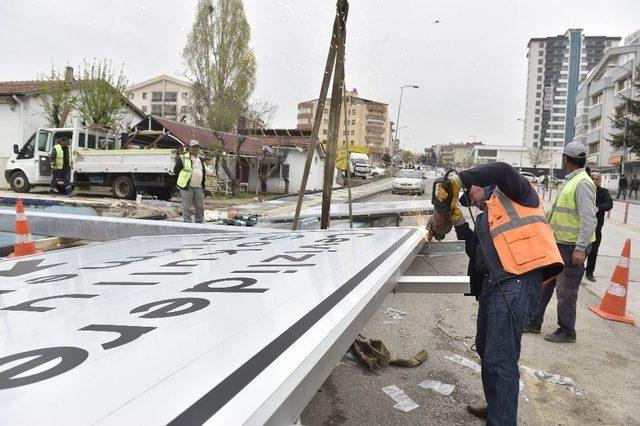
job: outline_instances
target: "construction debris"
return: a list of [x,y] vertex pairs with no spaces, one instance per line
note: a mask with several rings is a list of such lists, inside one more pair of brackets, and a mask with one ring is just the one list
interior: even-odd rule
[[407,359],[400,358],[396,359],[391,359],[391,355],[385,344],[380,340],[370,339],[360,336],[352,344],[351,349],[356,357],[366,364],[372,370],[376,368],[386,367],[390,365],[409,368],[415,367],[423,363],[428,358],[428,354],[426,350],[422,350],[411,358]]
[[387,395],[393,399],[396,403],[393,407],[400,410],[404,412],[408,412],[414,409],[419,407],[419,405],[409,398],[404,391],[400,389],[395,385],[391,385],[383,388],[382,389]]
[[481,366],[477,363],[459,355],[455,354],[451,355],[453,356],[445,357],[445,358],[464,366],[472,370],[477,373],[481,373]]
[[531,368],[521,364],[520,369],[533,377],[543,381],[556,384],[561,386],[565,386],[570,392],[578,396],[583,396],[582,392],[581,392],[576,389],[574,380],[570,377],[549,373]]
[[395,320],[402,320],[406,318],[407,314],[408,313],[398,310],[388,307],[384,312],[386,316]]
[[455,385],[451,384],[443,383],[439,381],[427,380],[422,381],[424,382],[419,383],[419,386],[425,389],[434,391],[445,396],[450,396],[455,389]]

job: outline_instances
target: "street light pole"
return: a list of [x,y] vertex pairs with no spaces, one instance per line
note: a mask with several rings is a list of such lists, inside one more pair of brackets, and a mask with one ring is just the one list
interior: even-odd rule
[[524,150],[524,126],[525,122],[523,119],[519,118],[517,118],[517,121],[519,121],[523,123],[523,132],[521,148],[520,162],[519,167],[520,171],[522,171],[523,154]]
[[397,140],[399,142],[398,138],[399,124],[401,108],[402,103],[403,91],[405,88],[409,88],[409,87],[417,89],[420,87],[417,85],[405,85],[400,87],[400,97],[398,109],[397,118],[395,125],[396,125],[395,131],[394,142],[394,147]]

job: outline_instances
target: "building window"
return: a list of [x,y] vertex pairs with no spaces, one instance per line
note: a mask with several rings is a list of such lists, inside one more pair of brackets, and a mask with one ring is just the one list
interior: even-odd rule
[[180,112],[181,114],[185,114],[187,111],[187,107],[183,105],[182,107],[181,105]]
[[537,81],[542,81],[542,76],[538,75],[540,76],[537,76]]
[[541,92],[537,92],[536,94],[536,98],[541,98]]
[[182,99],[184,100],[188,99],[188,93],[186,92],[182,92]]
[[535,114],[540,114],[540,109],[536,109],[535,112]]
[[537,84],[536,88],[539,90],[543,89],[542,88],[542,84]]
[[134,94],[132,92],[128,92],[127,94],[127,98],[131,100],[132,99],[134,99]]
[[534,131],[539,131],[539,125],[535,125],[534,127]]
[[497,150],[487,149],[478,149],[478,153],[477,155],[481,157],[497,157]]
[[600,143],[598,142],[591,144],[588,145],[588,153],[589,155],[598,153],[599,151]]
[[356,120],[354,120],[356,119],[352,120],[351,124],[354,125],[356,124]]
[[355,133],[355,131],[353,130],[351,130],[351,135],[354,135]]
[[540,118],[539,117],[535,117],[534,120],[535,123],[539,123],[540,122]]
[[310,114],[312,113],[312,109],[308,107],[302,107],[298,109],[298,114]]
[[543,59],[539,59],[538,62],[539,65],[542,65],[543,63]]
[[539,135],[538,133],[534,133],[534,139],[538,139]]
[[537,71],[538,73],[542,73],[543,69],[542,67],[538,67]]
[[177,100],[177,92],[174,91],[164,92],[164,101],[167,102],[176,102]]
[[142,108],[141,108],[144,113],[147,113],[148,108],[146,107],[148,106],[142,106]]
[[151,114],[157,116],[162,116],[162,105],[158,104],[153,104],[151,107]]
[[323,134],[326,135],[327,134],[327,130],[323,130]]
[[591,104],[591,106],[595,106],[601,103],[602,99],[602,93],[600,93],[592,97]]
[[163,92],[152,92],[152,102],[162,102],[163,98]]
[[541,105],[541,101],[537,100],[539,101],[536,101],[536,104],[534,105],[539,106]]
[[142,95],[142,99],[146,100],[147,98],[147,92],[143,92]]

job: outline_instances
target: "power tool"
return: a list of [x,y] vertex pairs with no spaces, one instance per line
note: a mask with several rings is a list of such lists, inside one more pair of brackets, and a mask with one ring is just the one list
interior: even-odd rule
[[[444,177],[436,179],[433,184],[432,191],[432,204],[434,208],[433,215],[428,218],[426,227],[427,231],[426,240],[429,241],[434,238],[441,241],[453,227],[452,209],[453,193],[453,186],[449,178],[450,173],[458,173],[454,170],[450,170],[445,173]],[[443,191],[447,194],[445,198],[441,198],[444,196]]]

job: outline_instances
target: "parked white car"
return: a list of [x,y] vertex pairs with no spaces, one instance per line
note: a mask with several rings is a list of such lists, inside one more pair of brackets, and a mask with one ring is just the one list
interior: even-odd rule
[[373,166],[371,169],[370,175],[375,177],[384,175],[386,170],[385,169],[381,167]]
[[392,193],[394,194],[403,192],[408,193],[417,193],[424,196],[425,190],[425,182],[423,181],[422,174],[419,170],[407,169],[403,169],[398,172],[392,183]]
[[521,171],[520,174],[524,176],[530,183],[534,184],[536,183],[538,178],[532,173],[524,171]]

